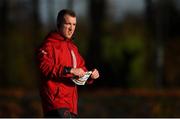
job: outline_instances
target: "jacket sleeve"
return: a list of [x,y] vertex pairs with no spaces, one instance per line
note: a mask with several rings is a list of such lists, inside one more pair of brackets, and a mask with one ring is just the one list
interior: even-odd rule
[[44,44],[41,48],[40,47],[37,51],[38,69],[39,67],[41,74],[47,78],[53,79],[57,79],[56,80],[62,77],[69,77],[72,75],[68,75],[63,73],[64,69],[64,66],[59,64],[60,65],[56,65],[54,61],[55,56],[54,54],[52,45],[50,43],[46,43],[48,44]]

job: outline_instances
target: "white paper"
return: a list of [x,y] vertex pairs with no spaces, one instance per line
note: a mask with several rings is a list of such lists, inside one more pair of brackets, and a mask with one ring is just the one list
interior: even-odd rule
[[76,79],[72,79],[73,82],[78,85],[85,85],[86,82],[92,73],[92,71],[87,71],[83,77]]

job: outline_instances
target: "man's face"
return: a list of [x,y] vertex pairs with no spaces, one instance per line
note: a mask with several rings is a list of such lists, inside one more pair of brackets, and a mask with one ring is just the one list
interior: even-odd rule
[[65,15],[64,18],[65,21],[64,22],[61,26],[60,29],[60,31],[64,37],[70,39],[72,36],[75,30],[76,24],[76,17],[73,17],[69,15]]

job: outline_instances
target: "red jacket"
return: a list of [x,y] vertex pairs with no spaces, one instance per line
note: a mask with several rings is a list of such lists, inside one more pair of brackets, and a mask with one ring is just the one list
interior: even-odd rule
[[[73,65],[72,56],[70,52],[72,49],[75,55],[77,64],[76,68],[82,68],[86,71],[85,63],[84,60],[79,53],[77,48],[74,43],[70,39],[66,39],[56,32],[51,32],[46,38],[42,45],[38,50],[37,54],[38,66],[40,70],[41,74],[40,85],[40,94],[42,101],[43,108],[44,112],[59,108],[69,108],[71,113],[77,114],[77,104],[78,100],[77,87],[71,80],[72,74],[64,74],[63,71],[64,67],[73,67]],[[91,81],[90,79],[88,83],[92,83],[92,79]]]

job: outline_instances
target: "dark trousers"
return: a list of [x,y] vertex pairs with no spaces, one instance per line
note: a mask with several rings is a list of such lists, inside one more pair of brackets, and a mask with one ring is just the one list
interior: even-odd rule
[[62,118],[77,118],[77,115],[74,114],[69,111],[69,109],[65,108],[62,108],[58,109],[52,110],[44,114],[44,117],[47,118],[59,118],[57,117]]

